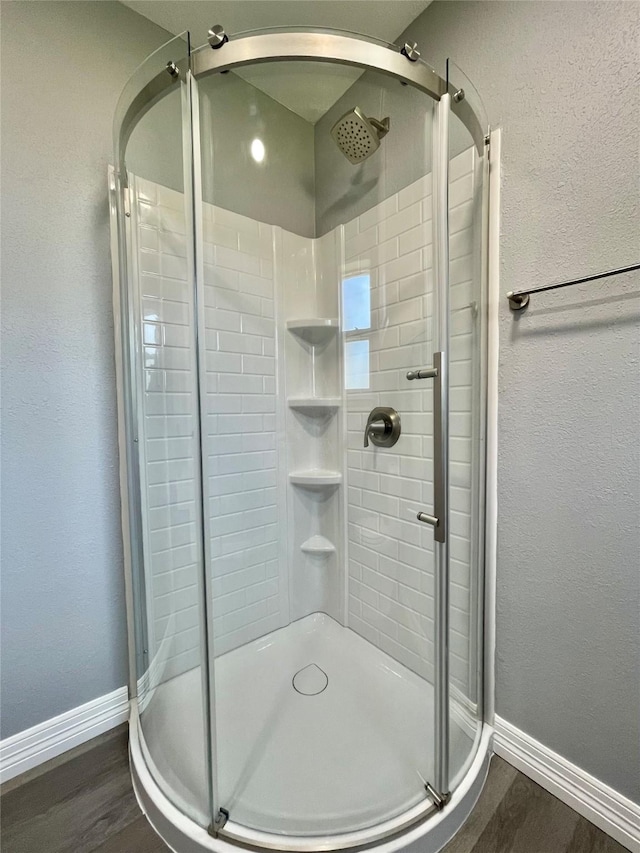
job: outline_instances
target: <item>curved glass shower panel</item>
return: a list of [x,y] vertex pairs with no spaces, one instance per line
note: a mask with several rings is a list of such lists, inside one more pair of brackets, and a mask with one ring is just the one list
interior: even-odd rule
[[202,828],[253,849],[336,849],[370,844],[425,819],[466,774],[478,744],[482,715],[482,585],[486,339],[486,152],[475,90],[450,64],[448,81],[391,48],[341,33],[308,31],[251,35],[189,56],[188,40],[173,39],[137,71],[118,104],[116,130],[124,400],[135,639],[133,766],[153,824],[193,838],[189,821],[171,821],[167,805],[140,772],[145,762],[161,792]]
[[[120,188],[124,210],[126,274],[121,284],[128,336],[122,341],[132,394],[129,415],[129,452],[135,480],[130,500],[137,516],[133,521],[134,587],[138,615],[137,642],[142,651],[142,670],[139,674],[137,699],[142,750],[153,777],[174,804],[203,826],[210,823],[208,752],[202,748],[207,711],[202,689],[202,580],[203,572],[199,416],[195,342],[196,317],[194,300],[190,170],[191,146],[182,144],[190,131],[186,82],[165,70],[168,58],[187,68],[188,44],[178,37],[155,53],[137,73],[122,97],[121,120],[116,129],[119,142]],[[154,87],[163,94],[156,102],[141,97],[145,107],[137,113],[135,88]],[[194,750],[194,732],[201,732]]]
[[[452,791],[463,778],[475,754],[481,731],[483,715],[484,484],[485,468],[487,307],[488,148],[485,142],[488,126],[483,105],[469,79],[449,60],[447,64],[450,90],[453,94],[449,131],[450,412],[449,455],[450,505],[449,670],[450,704],[449,778]],[[474,112],[475,122],[463,121],[470,110]]]
[[[433,778],[433,532],[417,521],[417,512],[429,507],[433,449],[432,384],[407,381],[406,372],[433,364],[432,200],[431,193],[432,101],[428,96],[383,74],[339,64],[279,60],[198,80],[202,208],[201,256],[206,370],[201,379],[207,414],[202,428],[211,536],[212,624],[216,656],[215,679],[219,803],[230,815],[223,832],[242,838],[243,828],[282,835],[325,836],[356,831],[398,818],[410,809],[431,809],[424,782]],[[397,411],[402,429],[396,445],[375,443],[385,427],[380,407]]]
[[[177,78],[167,73],[168,64],[173,63],[184,72],[188,66],[189,58],[188,32],[184,32],[159,47],[138,66],[123,88],[117,103],[113,123],[113,140],[116,165],[125,165],[124,158],[130,136],[147,110],[173,88],[173,84],[177,82]],[[139,150],[138,154],[144,161],[144,152]]]

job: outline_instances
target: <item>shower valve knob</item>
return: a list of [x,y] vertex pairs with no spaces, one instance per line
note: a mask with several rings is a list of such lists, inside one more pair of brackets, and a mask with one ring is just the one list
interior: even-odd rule
[[369,447],[369,439],[375,445],[381,447],[391,447],[397,442],[401,432],[401,423],[399,415],[395,409],[388,407],[376,407],[371,412],[368,417],[364,435],[364,447]]

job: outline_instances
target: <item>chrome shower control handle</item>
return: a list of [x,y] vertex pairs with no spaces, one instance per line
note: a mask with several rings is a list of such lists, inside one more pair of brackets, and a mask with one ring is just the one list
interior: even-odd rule
[[399,414],[393,408],[387,407],[376,407],[369,414],[364,434],[364,447],[369,447],[369,438],[374,445],[382,447],[391,447],[397,442],[401,432],[401,423]]

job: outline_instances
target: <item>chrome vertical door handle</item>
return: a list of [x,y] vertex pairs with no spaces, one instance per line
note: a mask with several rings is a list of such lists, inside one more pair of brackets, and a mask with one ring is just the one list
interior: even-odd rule
[[445,459],[442,425],[443,395],[446,384],[446,362],[443,352],[435,352],[433,367],[414,370],[409,371],[406,376],[407,380],[426,379],[433,379],[434,407],[434,510],[433,515],[423,512],[417,513],[417,520],[434,526],[434,539],[438,542],[446,542],[447,531],[446,458]]

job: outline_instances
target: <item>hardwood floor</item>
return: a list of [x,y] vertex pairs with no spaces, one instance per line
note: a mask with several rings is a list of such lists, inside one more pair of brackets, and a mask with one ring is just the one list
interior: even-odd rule
[[[131,787],[128,765],[126,727],[123,726],[4,785],[1,790],[0,850],[4,853],[169,853],[169,849],[156,835],[140,812]],[[626,853],[625,849],[557,799],[498,757],[494,757],[483,793],[467,822],[442,853]]]
[[165,853],[168,849],[153,832],[141,814],[131,787],[128,765],[126,725],[94,740],[93,747],[76,754],[72,750],[70,759],[49,769],[43,764],[41,772],[31,779],[31,773],[25,774],[25,782],[16,786],[17,779],[9,783],[6,794],[3,786],[1,802],[0,845],[1,853],[83,853],[91,851],[133,853]]
[[628,853],[623,847],[573,810],[499,757],[493,756],[485,787],[470,817],[454,839],[443,849],[442,853]]

